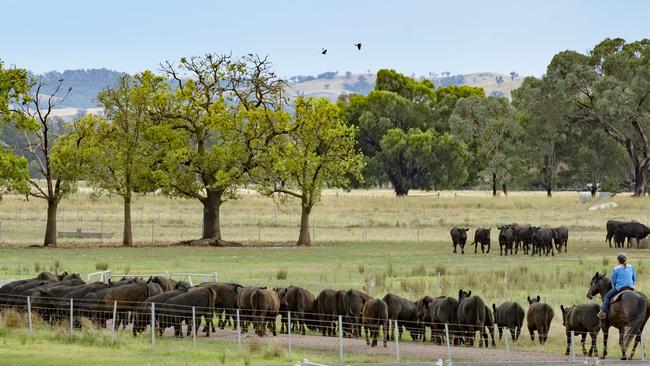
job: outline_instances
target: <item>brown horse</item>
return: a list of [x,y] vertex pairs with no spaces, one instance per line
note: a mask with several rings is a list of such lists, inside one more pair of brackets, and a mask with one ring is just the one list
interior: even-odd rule
[[[626,351],[632,338],[636,338],[629,358],[632,359],[637,346],[641,339],[641,334],[646,323],[650,315],[650,309],[648,306],[648,298],[643,293],[632,291],[621,293],[619,300],[611,304],[606,320],[603,321],[602,327],[604,335],[604,340],[603,359],[607,354],[607,350],[608,334],[610,326],[616,327],[619,331],[619,343],[621,347],[622,356],[622,360],[627,359],[626,355]],[[587,294],[588,299],[592,299],[595,295],[600,294],[601,298],[613,287],[610,279],[604,275],[597,272],[591,279],[590,289]]]

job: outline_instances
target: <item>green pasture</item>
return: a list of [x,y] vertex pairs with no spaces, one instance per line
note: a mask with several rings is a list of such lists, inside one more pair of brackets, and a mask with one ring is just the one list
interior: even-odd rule
[[[0,205],[3,244],[0,248],[0,279],[29,277],[42,270],[63,270],[85,274],[107,267],[115,273],[216,272],[220,281],[270,286],[299,285],[316,292],[324,288],[365,290],[380,298],[390,292],[415,300],[424,295],[457,295],[460,287],[482,297],[488,305],[506,300],[518,302],[527,308],[526,296],[539,296],[554,307],[555,315],[548,343],[545,347],[531,343],[526,330],[512,349],[550,352],[563,355],[565,339],[559,306],[588,302],[585,296],[591,276],[597,271],[611,271],[617,250],[604,243],[604,224],[608,218],[646,220],[649,204],[648,200],[617,196],[613,199],[620,207],[591,211],[587,209],[601,201],[578,203],[577,193],[563,193],[549,199],[540,194],[516,193],[506,197],[493,198],[471,192],[445,192],[439,197],[427,195],[397,199],[381,191],[350,192],[328,192],[315,210],[316,227],[315,247],[295,247],[291,245],[298,232],[295,205],[281,208],[278,223],[274,223],[275,205],[272,200],[247,194],[240,200],[227,203],[225,209],[224,239],[243,241],[244,247],[228,248],[163,246],[162,238],[153,246],[143,239],[134,248],[123,248],[114,243],[86,243],[62,241],[59,248],[49,249],[28,247],[41,241],[35,234],[43,224],[39,202],[23,202],[9,195]],[[515,221],[554,226],[565,224],[570,228],[569,251],[551,256],[499,256],[496,224]],[[52,337],[47,332],[31,341],[43,352],[33,352],[34,348],[25,346],[21,331],[11,330],[13,336],[2,339],[11,347],[1,347],[0,355],[18,365],[27,354],[35,360],[63,348],[69,349],[72,357],[98,357],[113,352],[111,348],[78,342],[48,341]],[[186,239],[192,231],[197,233],[201,210],[193,202],[149,196],[140,199],[140,208],[153,207],[161,211],[162,231],[172,236],[183,230]],[[470,238],[476,226],[492,226],[492,247],[489,254],[474,254],[474,247],[466,247],[464,255],[452,253],[448,230],[453,225],[470,226]],[[178,346],[192,359],[192,364],[201,364],[204,351],[213,357],[225,352],[231,362],[244,364],[244,358],[227,342],[192,349],[185,341],[164,340],[170,353]],[[118,234],[120,201],[110,198],[90,200],[88,196],[78,195],[63,205],[66,214],[78,209],[81,217],[97,208],[111,214]],[[140,364],[153,356],[146,342],[123,336],[119,347],[130,352],[116,352],[125,358],[121,364]],[[628,249],[630,261],[639,272],[638,289],[647,292],[650,269],[650,250]],[[263,229],[272,239],[257,241],[258,227],[252,223],[264,217],[272,217]],[[618,356],[617,333],[612,327],[609,349],[611,358]],[[25,228],[24,238],[12,239],[10,224]],[[313,350],[314,358],[328,359],[335,356]],[[17,207],[21,209],[24,221],[12,218]],[[280,363],[285,355],[260,361]],[[143,215],[145,222],[154,216]],[[602,334],[598,346],[602,350]]]

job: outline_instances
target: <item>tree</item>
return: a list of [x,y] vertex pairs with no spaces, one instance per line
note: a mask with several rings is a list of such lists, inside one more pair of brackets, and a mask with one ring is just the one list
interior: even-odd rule
[[539,79],[532,77],[527,77],[521,86],[512,92],[512,104],[517,110],[517,117],[523,129],[522,137],[522,154],[527,163],[534,172],[540,175],[548,197],[551,197],[559,171],[560,164],[572,152],[566,142],[567,127],[563,112],[563,102],[557,93],[553,93],[551,85],[546,77]]
[[604,130],[611,138],[624,147],[634,168],[635,181],[634,196],[643,196],[646,191],[648,169],[650,165],[650,143],[647,137],[647,132],[650,127],[650,40],[646,39],[628,44],[621,38],[606,39],[585,55],[571,50],[562,52],[555,55],[547,69],[547,76],[552,83],[556,93],[563,99],[570,102],[570,106],[564,110],[571,123],[586,125]]
[[467,177],[465,164],[466,158],[466,147],[449,134],[439,135],[432,129],[423,132],[417,128],[404,132],[401,128],[391,129],[385,134],[380,143],[382,149],[379,155],[379,159],[389,179],[393,186],[397,196],[406,196],[410,189],[445,189],[464,182]]
[[164,167],[159,178],[165,193],[174,196],[195,199],[203,204],[203,229],[201,238],[207,240],[214,245],[222,245],[219,215],[221,204],[230,198],[236,197],[236,188],[246,181],[247,174],[254,168],[263,151],[274,138],[286,132],[288,117],[283,110],[285,81],[277,77],[271,70],[271,64],[267,59],[252,55],[236,58],[229,55],[209,54],[203,57],[182,58],[177,66],[169,61],[162,66],[163,73],[173,80],[175,89],[155,104],[153,113],[161,118],[160,135],[169,137],[161,153]]
[[350,175],[359,178],[363,164],[363,157],[355,146],[355,128],[345,123],[341,116],[338,106],[324,99],[309,99],[297,98],[295,109],[295,115],[292,132],[276,140],[267,154],[266,165],[262,165],[258,189],[266,195],[277,193],[299,199],[301,203],[301,211],[300,232],[297,245],[302,246],[312,245],[309,230],[309,218],[315,204],[320,200],[322,189],[326,186],[348,188],[350,183]]
[[[60,148],[55,144],[56,136],[53,131],[55,119],[52,118],[52,111],[65,100],[72,87],[62,90],[63,78],[54,81],[41,78],[35,82],[33,97],[20,103],[16,120],[16,128],[24,131],[27,142],[26,151],[34,156],[34,160],[40,177],[33,177],[29,182],[31,189],[29,195],[45,200],[47,204],[47,216],[44,246],[56,246],[57,232],[57,224],[56,220],[58,205],[63,198],[76,191],[77,183],[81,173],[81,157],[74,148]],[[42,93],[43,87],[51,87],[52,93],[46,96]],[[37,178],[45,179],[44,187]]]
[[103,90],[97,97],[103,108],[106,119],[98,116],[87,116],[76,123],[72,132],[60,138],[60,144],[73,144],[85,158],[84,171],[87,181],[99,192],[113,193],[122,197],[124,205],[123,246],[133,245],[131,215],[132,194],[136,190],[141,192],[152,191],[158,187],[152,178],[155,156],[151,129],[154,123],[149,110],[155,99],[159,98],[169,89],[165,79],[147,71],[132,77],[125,75],[121,76],[114,87]]
[[451,85],[439,87],[435,91],[435,102],[433,114],[436,130],[440,132],[449,132],[449,118],[452,114],[458,100],[474,96],[484,97],[485,95],[483,88],[461,85],[463,86]]
[[516,138],[520,132],[520,128],[514,117],[514,112],[506,98],[488,97],[484,98],[475,96],[458,101],[454,112],[450,118],[450,123],[453,133],[462,138],[469,146],[478,159],[482,161],[485,167],[483,173],[491,180],[493,197],[497,195],[497,186],[499,181],[505,182],[509,176],[509,172],[515,164],[513,161],[516,157],[513,150]]
[[[14,108],[15,103],[27,102],[30,100],[29,93],[29,81],[26,70],[14,68],[4,69],[2,61],[0,59],[0,128],[4,125],[7,120],[8,122],[22,117]],[[16,191],[25,194],[29,192],[27,182],[29,178],[28,162],[26,158],[17,155],[7,146],[0,140],[0,201],[4,192]]]

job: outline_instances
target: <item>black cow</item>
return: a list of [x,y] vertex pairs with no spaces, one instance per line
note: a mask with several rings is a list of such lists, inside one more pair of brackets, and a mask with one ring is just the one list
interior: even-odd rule
[[[560,307],[562,311],[563,323],[566,329],[567,345],[565,354],[569,355],[571,340],[571,332],[573,331],[575,335],[582,335],[581,343],[584,356],[592,356],[595,352],[596,358],[598,354],[596,343],[598,334],[601,328],[601,323],[597,316],[600,309],[600,305],[591,303],[589,304],[581,304],[566,308],[562,304]],[[585,347],[585,342],[587,334],[589,334],[592,342],[588,353]]]
[[629,240],[628,241],[628,248],[631,244],[631,239],[636,239],[637,249],[639,246],[639,241],[643,239],[650,234],[650,229],[646,226],[640,223],[636,222],[630,222],[628,223],[623,223],[616,226],[614,230],[614,237],[615,241],[618,245],[622,246],[625,239]]
[[569,233],[567,226],[561,226],[556,228],[551,229],[554,243],[556,250],[560,253],[563,246],[564,248],[564,252],[567,253],[567,244]]
[[515,240],[515,235],[510,225],[498,226],[499,231],[500,229],[499,237],[500,255],[504,255],[504,251],[507,257],[509,249],[511,256],[513,253],[513,248]]
[[512,337],[513,341],[518,339],[521,333],[523,322],[525,315],[524,309],[516,302],[504,302],[497,308],[495,304],[492,305],[496,325],[498,326],[499,332],[499,338],[501,339],[503,335],[503,328],[508,328]]
[[485,327],[486,325],[487,308],[483,300],[478,296],[472,296],[471,291],[466,292],[461,289],[459,292],[459,303],[457,312],[459,328],[461,327],[460,332],[464,334],[463,343],[472,347],[473,345],[476,332],[480,333],[479,347],[488,347],[488,338]]
[[525,224],[519,227],[515,234],[515,253],[519,253],[518,252],[520,246],[525,254],[528,254],[531,245],[532,229],[531,225]]
[[453,227],[450,232],[452,240],[453,247],[454,247],[453,253],[457,253],[457,246],[461,246],[461,253],[464,254],[464,247],[466,243],[467,239],[467,232],[470,228],[463,228]]
[[544,252],[547,257],[550,252],[554,257],[553,238],[553,234],[550,229],[546,228],[536,227],[538,228],[532,228],[531,240],[533,247],[532,255],[538,254],[540,256]]
[[[475,247],[475,253],[477,253],[477,247],[480,242],[482,253],[489,253],[490,249],[491,242],[490,236],[491,232],[491,228],[477,228],[474,235],[474,242],[472,243]],[[484,250],[487,245],[487,251]]]

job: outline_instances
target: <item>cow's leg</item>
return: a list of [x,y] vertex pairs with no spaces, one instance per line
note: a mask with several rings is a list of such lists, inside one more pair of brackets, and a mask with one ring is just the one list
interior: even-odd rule
[[598,357],[597,344],[597,339],[598,331],[594,332],[593,332],[594,331],[590,332],[591,344],[588,354],[589,357],[593,356]]
[[587,351],[585,345],[586,340],[587,336],[587,332],[583,332],[582,335],[581,342],[583,354],[583,356],[587,356]]
[[[384,339],[383,346],[386,347],[387,347],[387,340],[386,338],[388,326],[388,322],[385,320],[383,324]],[[402,327],[400,325],[400,333],[399,337],[401,340],[401,329]]]
[[454,250],[453,248],[453,253],[457,253],[457,245],[455,242],[453,245]]
[[621,360],[625,360],[627,359],[626,355],[626,351],[624,339],[625,331],[623,330],[622,332],[619,328],[619,344],[621,348],[621,354],[622,352]]
[[368,325],[364,325],[364,329],[366,341],[366,343],[369,347],[370,344],[369,335],[369,327]]
[[605,359],[607,355],[608,338],[609,332],[609,327],[607,326],[608,327],[603,326],[603,359]]

